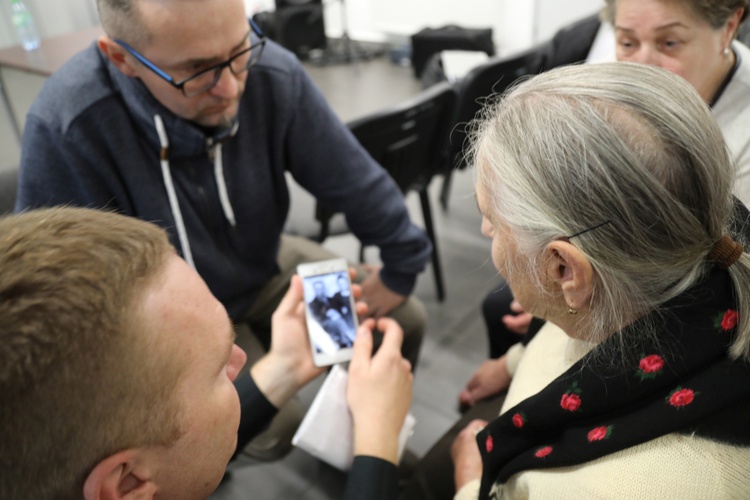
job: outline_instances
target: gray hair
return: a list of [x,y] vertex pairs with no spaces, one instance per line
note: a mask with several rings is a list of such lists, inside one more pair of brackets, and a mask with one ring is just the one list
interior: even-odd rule
[[[517,86],[486,111],[486,117],[475,126],[471,155],[477,166],[477,189],[482,189],[491,215],[506,223],[525,262],[507,267],[509,273],[528,273],[541,291],[545,288],[540,259],[547,243],[601,225],[574,238],[575,245],[588,257],[595,271],[591,308],[586,320],[594,341],[600,341],[616,329],[655,309],[700,281],[712,267],[705,257],[722,235],[729,234],[733,200],[731,193],[735,171],[721,132],[706,105],[688,82],[660,68],[628,63],[613,63],[559,68],[537,76]],[[750,342],[750,257],[744,253],[739,262],[730,268],[739,303],[740,333],[732,351],[737,356],[745,353]]]
[[139,10],[137,4],[140,0],[96,0],[100,21],[104,30],[111,39],[121,39],[136,47],[140,47],[148,42],[150,34],[145,27],[140,17]]
[[[725,25],[729,19],[738,9],[743,8],[744,12],[741,19],[741,23],[747,18],[750,5],[750,0],[677,0],[672,3],[683,3],[697,15],[715,29],[719,29]],[[605,6],[601,12],[601,19],[614,25],[615,19],[617,0],[605,0]]]

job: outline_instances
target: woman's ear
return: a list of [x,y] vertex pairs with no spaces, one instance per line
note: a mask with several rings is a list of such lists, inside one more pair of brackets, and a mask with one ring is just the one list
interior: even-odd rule
[[730,16],[725,25],[725,31],[724,36],[725,38],[723,47],[728,48],[733,40],[737,35],[738,30],[741,23],[742,16],[744,12],[744,8],[739,8]]
[[569,307],[576,310],[586,307],[589,303],[591,297],[593,285],[593,269],[589,260],[583,252],[566,240],[555,240],[547,245],[545,249],[546,273],[549,281],[557,285]]
[[138,459],[139,452],[135,450],[124,450],[108,457],[96,464],[85,480],[83,490],[83,497],[87,500],[131,500],[152,499],[156,495],[157,487],[153,480],[152,471]]
[[137,76],[137,73],[131,62],[130,58],[126,56],[125,49],[112,39],[105,35],[101,35],[98,40],[98,47],[107,58],[126,76],[133,77]]

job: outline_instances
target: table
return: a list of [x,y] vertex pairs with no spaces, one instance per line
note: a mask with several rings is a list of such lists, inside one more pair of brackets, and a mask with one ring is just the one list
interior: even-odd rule
[[71,33],[43,39],[38,49],[31,51],[26,51],[19,45],[0,50],[0,97],[11,121],[12,128],[20,144],[21,141],[21,131],[3,81],[2,74],[3,69],[13,69],[39,75],[45,77],[49,76],[63,65],[71,57],[86,47],[93,41],[104,33],[100,26],[97,26]]

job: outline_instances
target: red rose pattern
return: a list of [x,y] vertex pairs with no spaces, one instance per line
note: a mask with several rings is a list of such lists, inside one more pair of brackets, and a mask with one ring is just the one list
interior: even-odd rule
[[721,321],[720,325],[722,330],[727,331],[733,329],[737,325],[738,319],[738,314],[736,310],[732,310],[730,309],[725,312]]
[[[663,358],[655,353],[642,358],[639,363],[640,376],[649,378],[663,369],[665,362]],[[692,403],[697,393],[691,389],[679,387],[666,398],[671,406],[678,408],[684,407]],[[581,399],[579,395],[574,393],[565,393],[561,399],[560,406],[565,410],[573,412],[577,411],[581,405]],[[738,322],[738,314],[736,310],[729,309],[722,316],[719,325],[724,332],[735,328]],[[612,426],[601,426],[591,429],[587,435],[588,442],[594,442],[608,439],[612,430]],[[522,428],[525,424],[525,416],[519,411],[513,415],[512,422],[515,427]],[[551,454],[554,449],[550,446],[544,446],[535,452],[536,458],[543,458]],[[487,452],[491,452],[494,446],[492,436],[488,436],[486,442]],[[577,390],[577,384],[574,385]]]
[[664,359],[658,355],[652,354],[641,359],[639,364],[639,368],[642,372],[650,374],[655,373],[659,371],[663,368],[664,364]]
[[560,404],[561,407],[565,410],[573,412],[577,411],[580,407],[581,403],[581,398],[576,394],[568,394],[563,394]]
[[553,450],[554,449],[550,446],[546,446],[544,447],[539,449],[535,452],[535,456],[538,458],[543,458],[549,455]]
[[611,426],[601,426],[593,429],[588,433],[587,438],[589,442],[599,441],[609,437]]
[[669,396],[668,400],[669,404],[675,407],[683,407],[688,405],[693,402],[695,394],[693,390],[689,389],[678,388]]

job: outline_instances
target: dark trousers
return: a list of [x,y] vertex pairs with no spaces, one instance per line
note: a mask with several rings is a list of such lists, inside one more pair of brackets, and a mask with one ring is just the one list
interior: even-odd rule
[[489,422],[497,417],[505,397],[505,392],[486,400],[481,401],[467,411],[454,426],[443,435],[419,462],[412,474],[410,481],[399,496],[399,500],[452,500],[456,492],[453,463],[451,456],[451,447],[457,435],[474,419],[483,419]]

